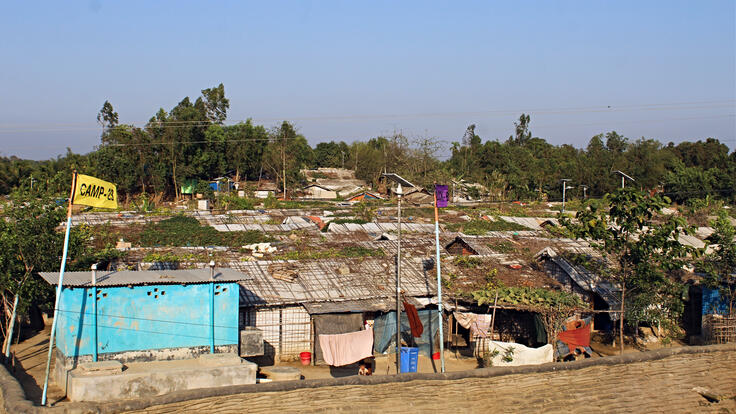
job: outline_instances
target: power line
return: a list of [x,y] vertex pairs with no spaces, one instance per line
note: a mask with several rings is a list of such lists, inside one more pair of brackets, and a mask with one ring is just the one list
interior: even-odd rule
[[[342,115],[291,117],[286,118],[293,121],[332,120],[338,121],[345,120],[396,119],[449,117],[462,116],[497,116],[514,115],[519,113],[544,114],[563,114],[582,113],[636,111],[658,111],[704,109],[733,108],[736,100],[710,101],[643,104],[614,106],[606,105],[583,107],[528,109],[444,112],[396,114],[358,115]],[[99,130],[100,126],[93,126],[87,123],[70,123],[66,124],[47,124],[48,128],[40,127],[35,124],[0,124],[0,133],[23,132],[47,132],[70,131]],[[147,122],[145,128],[178,128],[219,125],[207,120],[194,120],[190,121],[172,120],[170,121],[161,121]],[[232,121],[225,125],[232,126],[256,119],[261,121],[272,120],[280,120],[284,118],[250,118],[245,120]],[[129,125],[135,128],[135,124]],[[63,128],[52,128],[58,126]]]

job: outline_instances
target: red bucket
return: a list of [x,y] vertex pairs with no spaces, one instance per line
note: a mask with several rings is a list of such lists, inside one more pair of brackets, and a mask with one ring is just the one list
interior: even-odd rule
[[301,352],[300,354],[300,358],[302,365],[309,365],[311,361],[311,352]]

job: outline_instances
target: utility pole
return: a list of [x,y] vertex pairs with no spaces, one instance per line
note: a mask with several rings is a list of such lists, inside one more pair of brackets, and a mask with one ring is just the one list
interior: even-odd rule
[[628,179],[635,182],[635,179],[631,177],[623,172],[619,170],[614,171],[612,172],[621,175],[621,188],[624,189],[625,187],[625,180]]
[[567,183],[567,182],[572,181],[569,179],[561,179],[562,185],[562,204],[561,213],[564,213],[565,209],[566,193],[566,189],[568,188]]
[[286,132],[284,129],[283,134],[282,154],[283,176],[283,196],[284,200],[287,200],[287,195],[286,172],[286,159],[285,155],[286,143]]

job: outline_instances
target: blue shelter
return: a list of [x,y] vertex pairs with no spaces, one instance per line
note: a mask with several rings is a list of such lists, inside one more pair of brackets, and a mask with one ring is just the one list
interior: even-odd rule
[[[123,362],[142,360],[162,360],[191,358],[203,353],[226,352],[237,352],[239,341],[239,281],[248,280],[249,276],[232,269],[210,269],[100,272],[66,272],[60,299],[56,335],[56,379],[64,382],[65,372],[82,362],[97,360],[117,360]],[[40,273],[42,277],[53,286],[58,284],[58,273]]]

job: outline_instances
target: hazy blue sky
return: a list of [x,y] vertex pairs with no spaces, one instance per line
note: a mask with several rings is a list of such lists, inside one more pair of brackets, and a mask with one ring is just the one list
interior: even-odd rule
[[399,130],[411,137],[431,136],[448,141],[459,140],[467,125],[474,122],[482,139],[507,139],[520,112],[531,113],[531,132],[555,144],[585,146],[593,134],[615,130],[633,139],[644,136],[666,142],[715,137],[736,148],[736,16],[734,0],[716,1],[584,1],[495,2],[321,1],[198,2],[176,1],[4,1],[0,6],[0,154],[40,159],[64,153],[67,145],[77,152],[88,152],[99,143],[100,130],[94,117],[106,99],[111,101],[123,122],[142,126],[161,106],[168,111],[185,96],[197,97],[202,89],[223,83],[231,102],[228,123],[249,118],[270,127],[284,119],[293,121],[313,145],[319,141],[365,139]]

